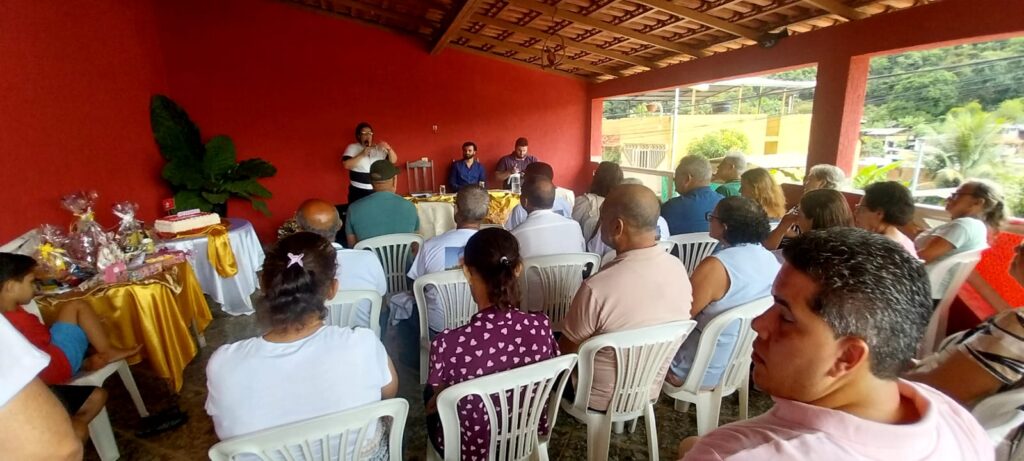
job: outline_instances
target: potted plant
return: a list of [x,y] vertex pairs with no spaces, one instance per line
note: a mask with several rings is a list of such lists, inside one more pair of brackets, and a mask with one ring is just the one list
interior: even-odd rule
[[231,197],[247,199],[255,209],[269,217],[270,213],[264,200],[272,197],[272,193],[259,183],[258,179],[270,177],[276,174],[276,168],[267,161],[257,158],[237,162],[235,147],[230,137],[222,135],[216,136],[203,143],[198,129],[186,112],[167,96],[157,94],[151,100],[150,112],[152,132],[161,154],[167,162],[162,171],[162,176],[170,185],[173,191],[176,210],[198,209],[205,211],[215,211],[225,217],[227,200]]

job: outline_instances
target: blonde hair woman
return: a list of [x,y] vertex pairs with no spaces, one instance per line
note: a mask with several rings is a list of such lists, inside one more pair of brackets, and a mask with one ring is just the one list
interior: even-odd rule
[[740,194],[744,197],[748,198],[761,205],[770,221],[778,221],[786,214],[785,197],[781,188],[775,181],[768,170],[761,168],[756,168],[744,172],[741,176]]

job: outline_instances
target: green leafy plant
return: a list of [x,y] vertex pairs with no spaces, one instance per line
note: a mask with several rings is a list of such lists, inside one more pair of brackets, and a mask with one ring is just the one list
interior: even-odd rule
[[170,184],[174,193],[175,205],[177,210],[196,209],[210,211],[217,207],[223,207],[231,196],[249,200],[255,209],[269,217],[270,213],[264,200],[272,197],[272,193],[259,183],[258,179],[270,177],[276,174],[276,168],[267,161],[257,158],[237,161],[235,147],[230,137],[222,135],[216,136],[203,143],[198,129],[183,109],[167,96],[157,94],[151,99],[150,112],[152,132],[161,154],[167,162],[162,171],[162,177]]
[[720,158],[733,151],[740,151],[746,153],[749,148],[749,141],[746,135],[740,131],[728,129],[723,129],[716,132],[707,134],[697,140],[690,143],[687,150],[689,155],[699,155],[709,159]]
[[901,162],[897,161],[880,167],[876,165],[870,165],[860,168],[857,172],[852,181],[854,188],[862,190],[869,185],[874,183],[888,180],[888,176],[889,172],[898,168],[901,166]]

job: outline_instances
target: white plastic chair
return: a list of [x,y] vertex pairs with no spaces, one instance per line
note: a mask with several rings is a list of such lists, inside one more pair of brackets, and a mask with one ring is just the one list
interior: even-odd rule
[[364,240],[357,243],[353,248],[358,250],[369,249],[376,255],[382,264],[387,282],[387,295],[409,290],[408,279],[406,274],[413,260],[415,252],[422,247],[423,239],[420,235],[411,233],[401,233],[380,236]]
[[918,358],[922,358],[935,351],[946,334],[949,309],[961,287],[980,260],[985,248],[955,254],[925,266],[931,284],[932,298],[940,300],[932,315],[918,349]]
[[458,269],[422,275],[414,282],[413,291],[416,302],[420,325],[420,384],[425,384],[427,376],[429,363],[430,341],[428,319],[428,308],[426,298],[426,287],[430,286],[434,288],[437,301],[444,312],[444,329],[456,328],[467,324],[469,320],[479,309],[473,298],[469,284],[462,270]]
[[[268,429],[222,441],[210,448],[208,455],[212,461],[228,461],[240,454],[247,454],[266,461],[279,459],[312,461],[314,452],[322,454],[322,460],[340,460],[359,459],[358,454],[371,446],[366,444],[380,439],[375,436],[367,437],[368,428],[381,426],[373,424],[381,418],[390,418],[390,432],[388,436],[389,459],[395,461],[402,460],[402,441],[408,410],[408,402],[400,398],[393,398],[335,413]],[[352,454],[348,451],[350,443],[356,447]],[[332,438],[336,443],[340,439],[338,444],[331,443]]]
[[[610,436],[613,425],[633,421],[643,415],[646,424],[650,459],[655,461],[659,460],[656,423],[653,403],[650,394],[683,341],[696,325],[696,321],[688,320],[641,328],[604,334],[590,338],[581,345],[579,351],[579,366],[575,400],[571,402],[563,400],[560,406],[570,415],[587,425],[588,461],[604,461],[608,459]],[[594,376],[594,360],[599,351],[606,348],[611,349],[615,356],[616,365],[615,384],[607,410],[603,413],[588,409]]]
[[593,253],[567,253],[526,258],[520,280],[524,305],[528,309],[542,311],[549,317],[553,331],[561,331],[561,324],[567,314],[573,298],[585,278],[595,274],[599,269],[602,257]]
[[325,303],[328,309],[326,324],[344,327],[360,326],[358,320],[360,301],[368,301],[370,305],[369,322],[368,326],[380,339],[381,335],[380,320],[382,304],[382,298],[378,292],[371,290],[338,290],[334,297]]
[[[749,377],[753,344],[756,334],[751,327],[752,320],[762,314],[774,304],[772,296],[766,296],[728,310],[714,317],[703,330],[694,360],[682,386],[677,387],[666,382],[661,390],[675,401],[675,408],[680,411],[686,411],[690,403],[695,403],[697,408],[697,436],[704,435],[718,426],[722,398],[739,390],[739,419],[748,419]],[[702,388],[702,381],[713,356],[719,336],[734,322],[739,322],[738,335],[720,382],[713,388]]]
[[687,269],[688,275],[691,275],[699,263],[705,258],[709,256],[713,253],[719,242],[709,236],[708,232],[699,232],[695,233],[681,234],[669,236],[668,240],[675,242],[677,245],[679,258]]
[[[458,402],[467,396],[476,395],[483,403],[490,422],[490,436],[489,459],[505,461],[522,460],[539,460],[544,461],[548,459],[547,446],[558,415],[558,402],[577,359],[577,354],[567,354],[554,358],[502,372],[469,380],[444,389],[437,397],[437,407],[444,434],[444,461],[457,461],[461,460],[461,444]],[[427,459],[440,461],[440,456],[427,441]],[[538,434],[542,414],[547,414],[547,434]]]
[[117,461],[120,457],[120,453],[114,435],[106,408],[104,407],[93,419],[88,425],[89,435],[101,461]]

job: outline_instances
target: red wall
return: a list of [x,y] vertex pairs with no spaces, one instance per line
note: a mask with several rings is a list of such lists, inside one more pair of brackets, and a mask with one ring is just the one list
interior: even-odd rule
[[[233,137],[241,157],[259,156],[278,166],[278,175],[264,183],[275,195],[269,204],[274,216],[266,219],[244,202],[232,201],[229,214],[252,220],[264,239],[305,199],[316,196],[339,203],[346,202],[347,179],[340,162],[340,152],[352,141],[355,124],[365,120],[373,125],[376,140],[387,140],[399,154],[399,163],[428,156],[436,161],[437,180],[447,176],[448,160],[461,155],[460,146],[466,139],[475,141],[490,175],[498,158],[511,151],[516,136],[529,137],[531,152],[554,166],[557,185],[576,188],[589,183],[584,166],[588,166],[587,133],[590,109],[584,82],[449,49],[431,58],[422,41],[278,2],[263,0],[179,0],[157,3],[159,30],[171,96],[189,112],[206,137],[222,133]],[[400,177],[400,188],[406,189],[406,177]]]
[[138,201],[147,220],[155,218],[160,197],[167,195],[158,174],[162,164],[149,130],[147,101],[152,93],[167,90],[155,29],[156,24],[152,4],[140,1],[92,0],[44,1],[32,0],[5,0],[0,8],[0,186],[0,245],[42,223],[68,225],[72,216],[59,207],[59,198],[67,192],[85,188],[95,189],[102,195],[97,217],[105,225],[115,224],[109,205],[116,200]]

